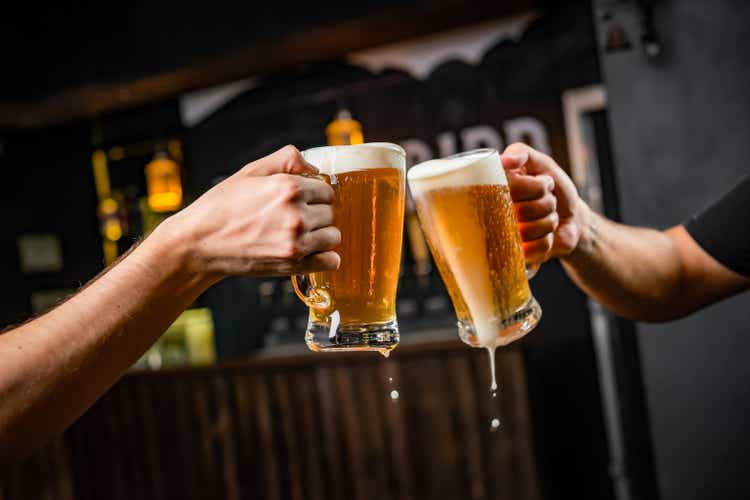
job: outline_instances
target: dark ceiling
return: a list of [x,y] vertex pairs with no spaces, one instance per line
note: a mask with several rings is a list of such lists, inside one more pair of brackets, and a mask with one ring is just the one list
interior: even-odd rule
[[78,86],[126,80],[182,67],[263,42],[272,42],[291,32],[335,23],[394,8],[430,2],[410,0],[362,0],[344,3],[306,2],[277,0],[269,2],[232,2],[221,0],[189,4],[139,0],[125,2],[95,2],[70,5],[53,4],[46,6],[33,3],[14,13],[4,13],[0,18],[0,41],[3,69],[0,81],[0,100],[8,102],[36,100],[65,89]]

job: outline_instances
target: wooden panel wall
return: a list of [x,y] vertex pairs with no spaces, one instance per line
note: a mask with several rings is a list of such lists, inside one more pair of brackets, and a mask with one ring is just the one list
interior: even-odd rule
[[[495,401],[490,398],[487,354],[452,341],[402,347],[388,360],[370,354],[342,355],[314,354],[249,360],[214,368],[130,374],[121,381],[60,438],[23,463],[0,473],[0,500],[33,499],[246,499],[261,498],[271,500],[479,499],[538,500],[540,496],[534,459],[523,360],[519,351],[511,348],[498,352],[498,372],[501,389]],[[490,419],[497,414],[503,423],[500,431],[490,432]],[[400,392],[397,401],[390,398],[393,390]]]

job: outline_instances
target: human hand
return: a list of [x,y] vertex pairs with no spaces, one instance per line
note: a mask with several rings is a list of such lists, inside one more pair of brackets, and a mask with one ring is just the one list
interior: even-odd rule
[[186,261],[194,272],[216,278],[232,275],[256,276],[285,275],[337,269],[340,263],[340,256],[332,249],[340,243],[341,234],[333,224],[332,202],[334,195],[333,189],[323,181],[302,175],[313,175],[318,173],[317,169],[305,161],[295,146],[286,146],[270,155],[248,164],[233,175],[215,186],[183,210],[166,220],[162,225],[189,249]]
[[522,143],[514,143],[507,147],[501,157],[508,178],[511,194],[515,207],[527,262],[531,264],[539,264],[553,257],[563,257],[571,253],[578,246],[588,214],[588,207],[580,197],[572,180],[552,158]]

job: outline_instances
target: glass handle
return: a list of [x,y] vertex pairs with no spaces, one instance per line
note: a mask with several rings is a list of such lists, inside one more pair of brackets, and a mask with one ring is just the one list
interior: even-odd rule
[[302,274],[300,275],[295,275],[291,278],[294,290],[297,295],[308,307],[319,310],[327,309],[331,303],[330,296],[326,290],[315,287],[309,274]]

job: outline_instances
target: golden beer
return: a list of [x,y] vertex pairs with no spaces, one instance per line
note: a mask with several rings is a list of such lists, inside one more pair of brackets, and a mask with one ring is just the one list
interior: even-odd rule
[[539,320],[542,311],[531,294],[527,278],[520,236],[507,182],[497,150],[476,150],[439,160],[432,160],[413,167],[409,173],[409,183],[423,229],[433,256],[453,303],[458,319],[460,337],[469,345],[492,348],[509,343],[530,331]]
[[376,350],[386,354],[398,344],[399,336],[396,315],[396,297],[401,257],[405,195],[405,153],[399,146],[385,143],[370,143],[359,145],[321,147],[303,152],[303,156],[320,170],[322,175],[335,191],[335,199],[333,203],[334,225],[341,230],[342,242],[336,250],[341,257],[341,266],[337,271],[322,272],[293,278],[298,295],[311,307],[305,341],[312,350],[346,349],[351,350]]

